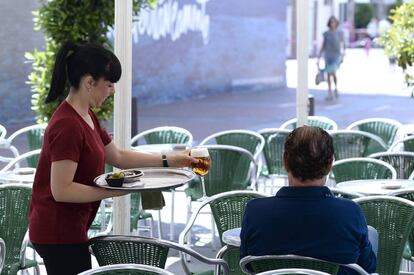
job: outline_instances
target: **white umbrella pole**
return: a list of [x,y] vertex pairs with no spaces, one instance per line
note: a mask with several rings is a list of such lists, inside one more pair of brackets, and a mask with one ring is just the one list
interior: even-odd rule
[[307,123],[308,107],[308,58],[309,54],[308,39],[308,13],[309,11],[308,0],[296,0],[296,21],[297,61],[298,74],[297,79],[296,106],[296,110],[298,122],[297,125],[301,126]]
[[[122,68],[122,76],[120,80],[116,85],[115,89],[114,116],[114,140],[116,145],[121,148],[130,148],[131,130],[131,101],[132,79],[132,0],[115,0],[115,23],[114,27],[115,37],[115,53],[121,62]],[[113,230],[114,234],[129,234],[130,230],[130,196],[114,197],[113,216]]]

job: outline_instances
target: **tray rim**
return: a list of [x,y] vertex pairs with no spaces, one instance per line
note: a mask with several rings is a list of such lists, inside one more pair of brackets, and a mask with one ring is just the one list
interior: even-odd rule
[[196,177],[196,174],[190,169],[186,167],[141,167],[139,168],[122,169],[118,171],[141,170],[143,173],[143,175],[139,177],[137,181],[129,182],[132,183],[137,182],[144,178],[150,174],[152,170],[159,171],[163,171],[174,172],[177,174],[182,175],[187,177],[187,181],[163,188],[156,188],[158,187],[153,188],[149,187],[145,188],[145,183],[139,186],[133,187],[112,187],[108,185],[101,185],[97,183],[98,179],[104,178],[109,174],[114,173],[112,172],[104,173],[94,178],[93,182],[96,187],[112,190],[133,191],[142,192],[154,190],[158,190],[169,189],[177,187],[183,185]]

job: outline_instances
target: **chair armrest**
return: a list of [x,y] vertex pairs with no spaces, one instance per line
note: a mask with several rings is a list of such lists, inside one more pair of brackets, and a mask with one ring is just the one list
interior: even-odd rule
[[26,265],[25,263],[26,257],[26,249],[28,246],[30,242],[29,237],[28,230],[27,230],[23,240],[22,243],[20,251],[19,263],[20,267],[24,269]]
[[351,264],[343,264],[340,266],[344,266],[357,272],[358,274],[363,275],[374,275],[378,273],[371,273],[371,274],[365,271],[362,267],[355,263]]
[[1,260],[0,265],[0,273],[2,270],[4,265],[6,253],[6,248],[4,240],[1,237],[0,240],[0,262]]

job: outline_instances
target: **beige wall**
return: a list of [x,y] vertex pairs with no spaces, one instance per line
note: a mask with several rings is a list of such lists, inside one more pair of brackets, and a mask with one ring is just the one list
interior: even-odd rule
[[21,123],[29,123],[33,122],[33,113],[30,109],[30,102],[31,96],[30,87],[25,83],[28,74],[31,70],[31,64],[25,63],[24,52],[31,51],[35,48],[42,50],[44,45],[43,33],[33,31],[33,16],[31,12],[37,9],[39,5],[38,0],[1,0],[0,3],[0,123],[7,127],[12,124]]

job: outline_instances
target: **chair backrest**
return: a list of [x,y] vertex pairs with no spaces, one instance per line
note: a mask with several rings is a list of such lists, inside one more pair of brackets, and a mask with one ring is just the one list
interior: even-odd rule
[[305,268],[325,272],[329,274],[337,274],[339,268],[339,264],[326,261],[310,257],[306,257],[295,255],[265,255],[263,256],[246,256],[240,260],[240,264],[242,271],[248,274],[255,274],[261,272],[285,268]]
[[347,158],[364,157],[374,153],[386,151],[387,147],[385,143],[377,136],[367,132],[358,131],[350,130],[338,130],[330,133],[333,139],[334,152],[335,160],[339,160]]
[[330,178],[334,179],[337,184],[341,182],[354,180],[371,179],[397,179],[397,173],[393,167],[389,164],[381,160],[369,158],[347,158],[349,159],[344,159],[334,162],[331,169]]
[[[99,265],[109,265],[125,263],[145,264],[161,268],[165,268],[165,264],[167,259],[169,250],[173,249],[178,251],[182,257],[187,254],[204,263],[215,266],[218,265],[223,271],[225,275],[227,275],[229,270],[228,265],[224,260],[208,258],[189,248],[179,244],[159,239],[130,236],[106,236],[89,239],[90,249],[97,260]],[[191,274],[191,273],[187,265],[182,265],[186,274]]]
[[283,268],[285,269],[280,269],[276,270],[263,272],[259,273],[256,273],[256,275],[329,275],[329,273],[313,270],[309,269],[299,268]]
[[77,275],[119,275],[123,274],[134,275],[173,275],[173,273],[163,269],[157,267],[140,264],[114,264],[116,265],[111,265],[99,267],[94,268],[83,272]]
[[[414,202],[414,188],[410,188],[408,189],[398,190],[391,193],[389,195],[409,200],[413,202]],[[414,230],[411,230],[408,240],[408,242],[411,252],[411,254],[414,253],[412,250],[414,247]]]
[[226,130],[228,131],[223,131],[215,133],[207,137],[200,142],[200,145],[216,144],[221,145],[227,145],[240,147],[250,152],[254,157],[257,161],[257,158],[262,151],[265,145],[265,141],[263,137],[259,134],[253,131],[247,130]]
[[[43,138],[45,130],[47,126],[47,124],[36,124],[38,125],[33,125],[21,128],[12,134],[7,138],[7,141],[9,145],[15,147],[13,144],[14,139],[23,134],[26,134],[27,138],[28,146],[28,150],[31,151],[41,148],[43,143]],[[28,165],[30,167],[36,168],[38,160],[38,156],[32,156],[27,159]]]
[[245,190],[250,184],[254,183],[257,168],[257,164],[252,154],[248,151],[240,147],[223,145],[206,145],[210,155],[211,161],[211,166],[208,174],[204,176],[205,192],[205,196],[212,196],[219,193],[235,190]]
[[7,251],[4,264],[4,268],[6,269],[10,268],[10,265],[19,261],[22,243],[28,228],[28,213],[30,198],[31,200],[32,189],[29,185],[19,184],[4,184],[0,186],[0,235],[5,243]]
[[[308,126],[319,127],[325,130],[330,130],[334,131],[339,129],[338,128],[337,123],[331,119],[327,117],[321,116],[309,116],[307,117],[308,121],[307,124]],[[293,118],[283,123],[280,127],[282,129],[294,129],[298,126],[296,126],[297,122],[297,118]]]
[[[405,137],[395,141],[388,150],[388,151],[392,152],[398,150],[398,149],[402,149],[402,151],[414,152],[414,135],[409,135],[411,136]],[[400,148],[398,147],[402,146],[404,147]]]
[[37,158],[41,151],[41,149],[35,149],[37,150],[30,151],[18,156],[10,161],[9,163],[0,170],[0,174],[2,172],[8,171],[15,168],[16,167],[20,167],[20,165],[16,165],[25,160],[28,161],[28,159],[35,156],[36,156]]
[[381,153],[376,153],[368,156],[371,158],[379,159],[388,163],[395,168],[395,169],[397,173],[397,178],[400,179],[408,179],[413,171],[414,171],[414,152],[379,152]]
[[391,146],[395,140],[396,135],[399,129],[401,128],[402,124],[396,120],[385,118],[371,118],[367,119],[356,121],[349,125],[346,129],[349,130],[357,130],[371,133],[380,137],[387,145],[387,147]]
[[179,127],[171,126],[161,126],[144,131],[138,134],[131,139],[131,145],[137,145],[140,140],[145,140],[145,144],[184,144],[191,145],[193,141],[193,137],[191,133],[187,130],[183,128]]
[[[184,229],[180,234],[179,239],[179,243],[182,245],[186,245],[187,235],[190,231],[202,209],[208,205],[210,206],[218,231],[220,239],[221,241],[223,232],[227,230],[241,227],[242,220],[245,208],[249,201],[256,198],[267,197],[268,195],[253,191],[230,191],[213,196],[202,202],[202,203],[192,214]],[[239,248],[235,250],[230,250],[224,257],[230,268],[231,274],[240,274],[235,272],[239,272],[239,267],[240,253]],[[182,258],[182,264],[186,266],[186,260]]]
[[387,196],[373,196],[369,197],[364,197],[353,200],[360,205],[365,215],[367,222],[367,224],[372,226],[378,231],[379,237],[378,244],[377,267],[377,272],[380,274],[395,275],[399,274],[400,265],[404,248],[407,241],[414,222],[414,203],[408,200],[400,198]]
[[284,166],[282,158],[284,150],[284,146],[286,139],[290,132],[290,130],[274,128],[266,128],[268,129],[263,129],[258,132],[262,135],[266,142],[263,151],[263,153],[267,168],[270,175],[285,175],[287,174]]

